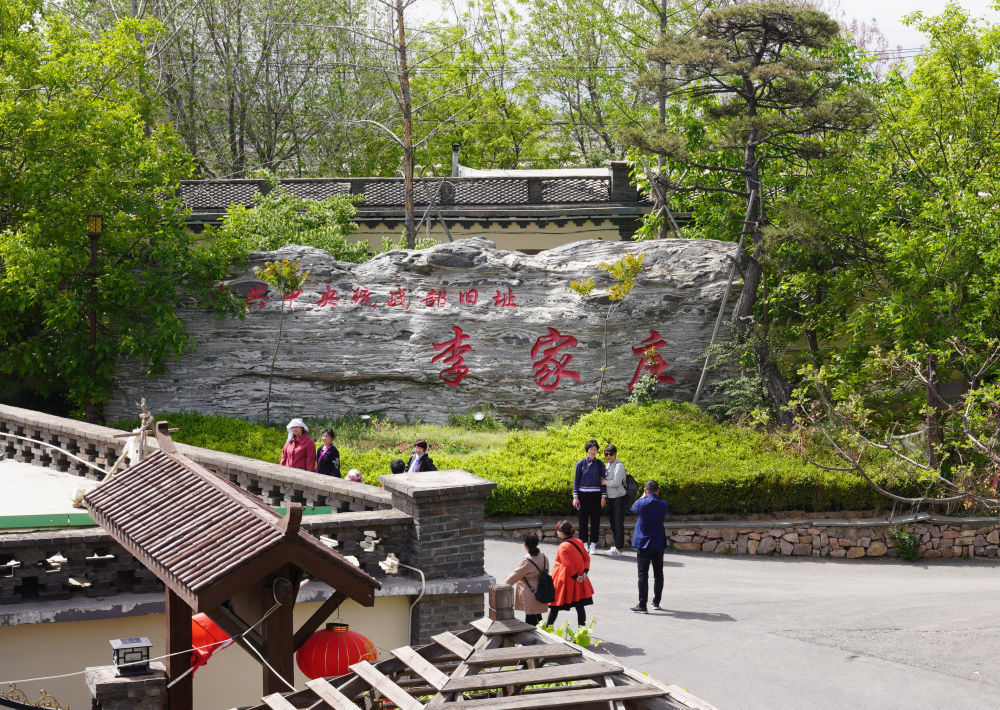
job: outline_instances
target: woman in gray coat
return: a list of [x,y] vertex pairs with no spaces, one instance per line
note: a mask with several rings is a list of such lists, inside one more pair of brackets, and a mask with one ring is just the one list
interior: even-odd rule
[[523,542],[527,554],[517,567],[506,580],[505,584],[516,584],[515,591],[515,610],[525,611],[525,621],[532,625],[537,625],[542,619],[542,615],[548,611],[548,603],[536,601],[535,594],[541,570],[548,570],[548,561],[545,555],[538,549],[539,539],[533,532],[524,536]]

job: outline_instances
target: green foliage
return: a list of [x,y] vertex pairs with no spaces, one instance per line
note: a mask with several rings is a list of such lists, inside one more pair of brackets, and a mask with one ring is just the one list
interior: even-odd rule
[[920,543],[918,538],[903,528],[898,526],[894,526],[889,529],[889,535],[894,544],[894,547],[900,559],[913,561],[919,558],[920,548]]
[[652,404],[657,382],[656,376],[650,372],[645,372],[635,384],[628,398],[627,402],[640,406],[648,406]]
[[[240,313],[240,301],[216,285],[229,269],[228,254],[212,245],[199,244],[184,228],[181,206],[176,198],[177,181],[191,176],[192,163],[169,126],[154,122],[146,43],[161,32],[157,22],[124,20],[97,37],[71,24],[69,18],[29,0],[8,0],[0,8],[0,346],[0,378],[27,383],[41,395],[64,393],[77,410],[85,410],[88,420],[96,422],[120,358],[136,358],[156,374],[166,360],[193,346],[176,309],[182,301],[192,298],[218,312]],[[87,214],[103,214],[103,233],[88,236]]]
[[[882,500],[856,474],[818,471],[804,463],[787,440],[774,435],[720,423],[691,405],[661,401],[645,408],[627,404],[614,410],[591,412],[572,424],[553,425],[541,431],[482,432],[429,425],[395,425],[382,421],[366,428],[336,428],[344,467],[361,469],[367,483],[377,484],[378,475],[388,473],[390,461],[408,454],[415,438],[425,438],[431,443],[431,454],[438,468],[460,468],[499,483],[485,507],[489,515],[572,514],[572,471],[576,461],[582,457],[582,443],[591,438],[616,445],[624,463],[638,480],[657,479],[675,514],[743,514],[790,510],[805,511],[863,510],[879,508]],[[283,430],[212,415],[157,413],[181,429],[175,438],[181,442],[277,462],[286,437]],[[900,491],[914,490],[916,485],[901,479],[885,458],[875,461],[875,479]],[[809,442],[808,454],[823,461],[832,461],[820,440]],[[311,431],[317,431],[329,421],[307,421]],[[128,429],[135,424],[124,422],[117,426]]]
[[299,261],[292,262],[286,258],[278,262],[265,262],[264,267],[255,268],[254,273],[259,279],[279,292],[283,298],[300,289],[308,278],[309,272],[301,271]]
[[237,204],[231,205],[220,227],[206,229],[206,239],[216,242],[230,253],[234,260],[241,259],[247,252],[276,250],[288,244],[310,246],[325,250],[335,259],[353,263],[360,263],[370,258],[368,241],[348,242],[345,238],[359,228],[353,220],[357,213],[355,204],[359,199],[355,196],[336,195],[320,200],[298,197],[279,186],[260,198],[256,205],[250,208]]
[[480,409],[470,411],[464,414],[450,413],[448,418],[449,426],[478,431],[504,431],[509,428],[490,407],[486,406]]
[[600,646],[601,641],[593,636],[596,619],[591,619],[588,623],[582,626],[571,627],[570,622],[566,621],[561,626],[557,628],[553,625],[540,624],[539,628],[585,648]]

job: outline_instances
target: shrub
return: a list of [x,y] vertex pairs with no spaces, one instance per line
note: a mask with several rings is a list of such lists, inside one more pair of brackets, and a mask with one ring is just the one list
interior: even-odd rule
[[[337,443],[342,455],[342,468],[359,468],[369,483],[377,484],[378,475],[389,472],[390,461],[401,456],[416,437],[431,441],[431,453],[438,468],[460,468],[498,483],[486,505],[487,515],[571,515],[573,464],[584,455],[582,445],[588,438],[615,444],[626,467],[638,481],[657,480],[676,514],[746,514],[788,510],[807,511],[862,510],[880,508],[884,500],[853,473],[822,471],[805,463],[780,436],[722,423],[692,405],[661,401],[645,407],[628,404],[613,410],[590,412],[571,424],[554,424],[542,431],[486,432],[427,425],[416,427],[379,422],[377,427],[337,430]],[[284,429],[218,416],[185,413],[160,416],[180,428],[176,438],[181,442],[277,462],[286,437]],[[878,482],[904,494],[915,493],[915,485],[902,482],[886,459],[875,464]],[[820,460],[832,461],[817,441],[810,455]],[[310,430],[318,432],[319,423],[310,421]]]

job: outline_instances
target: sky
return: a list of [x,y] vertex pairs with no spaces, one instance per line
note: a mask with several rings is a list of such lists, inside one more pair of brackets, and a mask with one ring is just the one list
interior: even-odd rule
[[[899,21],[903,16],[918,9],[928,15],[939,14],[947,4],[947,0],[839,0],[840,9],[848,16],[870,24],[873,20],[879,29],[887,38],[889,48],[915,49],[926,44],[922,34],[915,28],[905,26]],[[993,22],[1000,22],[1000,13],[992,9],[993,0],[961,0],[959,4],[975,16],[984,17]]]

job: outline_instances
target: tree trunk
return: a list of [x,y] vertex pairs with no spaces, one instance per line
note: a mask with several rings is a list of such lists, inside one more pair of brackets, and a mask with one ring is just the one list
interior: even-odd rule
[[276,344],[275,348],[272,355],[272,359],[270,367],[266,405],[266,424],[270,427],[270,403],[272,388],[274,369],[282,335],[284,294],[282,294],[282,300],[279,312],[279,327]]
[[[98,247],[100,236],[96,234],[90,234],[89,281],[90,279],[89,294],[88,323],[89,329],[88,358],[88,373],[90,381],[90,388],[94,387],[97,380],[97,332],[98,328],[96,307],[98,295],[97,278],[97,267]],[[99,419],[99,407],[91,391],[87,396],[87,402],[85,408],[85,420],[89,423],[97,423]]]
[[925,421],[925,426],[927,441],[928,464],[937,469],[941,463],[938,450],[943,440],[942,429],[938,414],[941,397],[938,391],[938,374],[936,368],[937,357],[930,353],[926,359],[926,365],[925,376],[926,380],[925,391],[925,400],[927,408],[927,413]]
[[404,21],[404,13],[403,0],[396,0],[395,4],[398,33],[398,47],[400,67],[400,95],[404,130],[403,147],[404,195],[405,219],[405,233],[407,249],[414,249],[416,232],[413,201],[414,176],[414,152],[412,136],[412,122],[409,81],[407,61],[407,51]]

